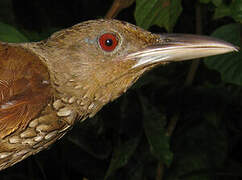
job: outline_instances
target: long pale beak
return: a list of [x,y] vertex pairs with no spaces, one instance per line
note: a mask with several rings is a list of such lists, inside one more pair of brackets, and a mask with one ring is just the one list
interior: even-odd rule
[[151,65],[153,64],[187,60],[191,59],[198,58],[226,53],[234,51],[239,51],[239,48],[227,42],[210,37],[204,36],[195,35],[181,34],[165,34],[159,36],[156,43],[141,50],[137,52],[128,55],[128,58],[136,59],[136,63],[132,68],[143,66]]

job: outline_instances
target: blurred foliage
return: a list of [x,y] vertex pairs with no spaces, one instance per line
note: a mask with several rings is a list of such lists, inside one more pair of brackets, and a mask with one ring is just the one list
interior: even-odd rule
[[216,19],[221,18],[225,16],[229,16],[233,18],[236,21],[242,23],[242,2],[239,0],[226,1],[222,0],[200,0],[201,3],[206,3],[204,4],[212,3],[216,7],[215,9],[214,18]]
[[166,132],[165,125],[166,125],[166,121],[165,116],[158,111],[155,107],[155,106],[150,105],[148,101],[141,96],[140,95],[143,113],[143,121],[145,134],[149,143],[151,152],[157,160],[164,162],[168,167],[171,164],[173,155],[170,151],[169,138]]
[[[177,180],[181,179],[190,180],[242,180],[242,115],[241,111],[242,107],[241,68],[241,53],[211,57],[206,59],[206,65],[200,64],[192,86],[184,87],[184,82],[190,67],[190,62],[176,63],[163,67],[156,68],[144,76],[125,94],[117,100],[104,107],[95,117],[75,126],[67,135],[48,150],[26,159],[12,167],[0,172],[0,180],[22,180],[33,179],[38,180],[57,179],[61,180],[78,179],[99,180],[105,179],[110,180]],[[201,23],[204,34],[216,36],[241,47],[242,0],[202,0],[198,1],[184,0],[136,0],[136,3],[120,12],[117,19],[128,21],[139,25],[154,32],[168,32],[193,33],[197,32],[196,23]],[[113,1],[87,0],[60,1],[54,0],[31,1],[23,0],[0,0],[0,41],[12,42],[35,41],[47,38],[51,33],[59,29],[67,27],[85,20],[104,17]],[[196,22],[196,12],[197,6],[201,6],[201,12],[202,22]],[[167,133],[172,124],[174,129],[171,133]],[[177,122],[173,124],[174,116]]]

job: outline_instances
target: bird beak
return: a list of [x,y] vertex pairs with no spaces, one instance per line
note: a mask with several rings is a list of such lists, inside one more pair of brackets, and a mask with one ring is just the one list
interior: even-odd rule
[[155,43],[141,50],[131,54],[129,54],[127,58],[131,58],[136,60],[135,64],[132,68],[147,66],[155,64],[160,64],[170,62],[182,61],[191,59],[198,58],[215,55],[222,54],[234,51],[239,51],[239,48],[227,42],[210,37],[204,36],[195,35],[181,34],[166,34],[162,35],[159,35]]

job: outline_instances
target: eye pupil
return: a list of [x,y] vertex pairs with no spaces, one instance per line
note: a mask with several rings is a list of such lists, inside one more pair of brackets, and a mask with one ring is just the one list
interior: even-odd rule
[[113,44],[113,40],[112,39],[108,39],[105,41],[105,45],[108,46],[112,46]]

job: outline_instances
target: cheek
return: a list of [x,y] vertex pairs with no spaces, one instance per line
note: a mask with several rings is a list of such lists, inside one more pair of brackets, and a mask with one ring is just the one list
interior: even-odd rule
[[98,79],[99,83],[103,85],[108,84],[115,83],[115,81],[118,81],[121,77],[126,75],[130,73],[130,69],[134,64],[134,62],[132,61],[123,61],[119,60],[113,61],[106,61],[105,59],[105,62],[99,64],[98,68],[94,68],[96,69],[93,71],[95,75],[95,78]]

